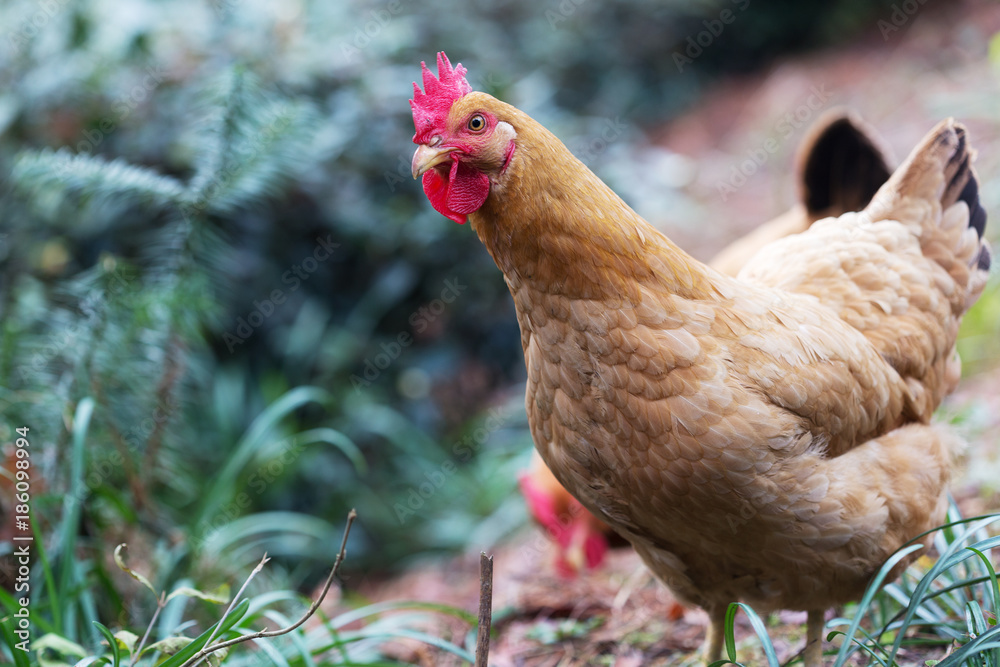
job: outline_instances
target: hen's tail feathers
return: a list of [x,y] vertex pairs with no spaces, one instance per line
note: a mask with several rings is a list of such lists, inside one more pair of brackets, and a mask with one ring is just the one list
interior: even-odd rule
[[959,284],[964,284],[973,302],[983,286],[991,263],[989,247],[982,240],[986,222],[986,212],[980,202],[977,176],[972,165],[976,151],[969,146],[965,127],[949,118],[938,124],[913,151],[876,195],[865,211],[872,221],[894,219],[914,228],[925,255],[941,264]]
[[821,116],[803,141],[796,159],[798,165],[800,197],[810,215],[815,218],[862,210],[892,174],[890,164],[894,161],[877,132],[856,114],[843,108],[835,108]]

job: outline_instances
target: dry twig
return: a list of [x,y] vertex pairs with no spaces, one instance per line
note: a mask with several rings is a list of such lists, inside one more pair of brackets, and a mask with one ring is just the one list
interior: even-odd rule
[[[346,545],[352,524],[358,515],[353,508],[348,514],[342,541],[337,557],[320,593],[302,617],[290,626],[271,631],[265,630],[206,646],[184,663],[181,667],[192,667],[200,662],[211,653],[247,641],[284,635],[294,630],[303,624],[316,612],[329,590],[342,562],[345,557]],[[251,578],[256,574],[267,560],[266,555],[241,588],[241,592]],[[230,607],[216,627],[221,627],[222,622],[231,610],[239,597],[239,592]]]
[[488,659],[490,643],[490,637],[492,610],[493,556],[487,556],[485,552],[481,552],[480,597],[476,654],[476,667],[488,667]]

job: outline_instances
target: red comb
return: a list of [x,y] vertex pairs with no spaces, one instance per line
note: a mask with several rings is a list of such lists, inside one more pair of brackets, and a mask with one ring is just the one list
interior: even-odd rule
[[465,78],[467,70],[460,63],[453,69],[444,52],[438,52],[437,57],[438,73],[437,77],[421,62],[423,77],[424,91],[414,82],[414,97],[410,101],[416,132],[413,139],[415,143],[423,143],[429,139],[429,133],[443,125],[453,102],[472,91],[471,87]]

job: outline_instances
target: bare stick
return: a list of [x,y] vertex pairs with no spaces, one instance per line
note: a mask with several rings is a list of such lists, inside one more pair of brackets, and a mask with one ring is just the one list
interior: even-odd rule
[[130,663],[130,667],[134,666],[142,652],[151,631],[154,626],[159,615],[166,603],[165,594],[161,592],[157,600],[157,607],[147,627],[145,632],[138,645],[135,649]]
[[478,622],[478,630],[475,667],[488,667],[488,659],[490,643],[490,635],[492,611],[492,590],[493,568],[493,556],[487,556],[485,552],[481,552],[480,567],[480,598]]
[[[270,559],[265,552],[261,560],[246,579],[241,586],[213,630],[206,643],[206,647],[210,646],[216,635],[234,608],[252,579],[262,570],[264,566]],[[201,661],[200,659],[193,664],[198,665]]]
[[348,515],[341,546],[333,566],[318,597],[314,600],[310,607],[300,619],[288,627],[270,631],[264,630],[207,646],[184,663],[181,667],[190,667],[198,662],[210,653],[247,641],[263,638],[275,637],[289,633],[303,624],[316,612],[329,590],[342,562],[345,557],[346,545],[352,524],[358,515],[353,508]]

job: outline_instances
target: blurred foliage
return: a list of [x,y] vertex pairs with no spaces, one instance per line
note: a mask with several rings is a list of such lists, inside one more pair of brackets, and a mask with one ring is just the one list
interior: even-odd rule
[[[693,102],[704,85],[722,72],[760,67],[776,55],[845,38],[892,4],[842,0],[814,7],[786,0],[598,3],[583,0],[476,2],[322,2],[246,0],[82,0],[72,3],[11,0],[0,5],[0,364],[0,443],[10,443],[18,426],[31,427],[34,518],[66,586],[54,598],[89,590],[54,629],[70,640],[99,639],[89,620],[149,612],[149,605],[120,590],[107,549],[128,540],[138,561],[155,563],[159,589],[190,576],[207,590],[250,567],[264,549],[276,555],[275,579],[306,589],[328,564],[337,525],[352,505],[360,510],[345,571],[388,568],[425,553],[489,544],[523,523],[526,511],[513,492],[530,445],[522,407],[523,364],[513,309],[502,281],[472,232],[435,214],[409,175],[412,127],[407,100],[420,63],[442,49],[468,66],[473,85],[515,103],[575,145],[583,145],[619,116],[637,123],[661,122]],[[600,165],[630,197],[625,157],[611,150]],[[721,30],[681,72],[674,56],[705,31]],[[621,149],[635,158],[640,131],[628,124]],[[658,195],[683,205],[685,194],[666,185]],[[51,624],[60,601],[35,610]],[[164,628],[181,618],[167,607]]]

